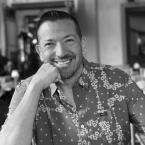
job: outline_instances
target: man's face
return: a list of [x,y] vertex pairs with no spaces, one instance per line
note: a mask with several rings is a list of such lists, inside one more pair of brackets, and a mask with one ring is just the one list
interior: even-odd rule
[[62,78],[63,79],[67,79],[71,78],[74,74],[79,68],[82,63],[82,56],[83,58],[82,51],[82,39],[81,41],[76,31],[76,29],[74,23],[70,20],[65,19],[63,20],[58,20],[53,22],[51,21],[47,21],[43,23],[40,27],[38,31],[38,35],[39,43],[40,46],[38,51],[41,61],[45,63],[49,63],[55,66],[59,71]]

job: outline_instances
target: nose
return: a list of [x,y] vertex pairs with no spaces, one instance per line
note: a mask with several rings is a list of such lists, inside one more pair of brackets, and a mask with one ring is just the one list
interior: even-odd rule
[[61,57],[65,56],[66,52],[66,49],[64,44],[60,42],[58,42],[55,49],[55,53],[57,57]]

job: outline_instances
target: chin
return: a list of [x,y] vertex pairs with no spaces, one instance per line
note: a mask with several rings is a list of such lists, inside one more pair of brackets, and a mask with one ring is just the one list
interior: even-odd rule
[[66,80],[70,79],[76,75],[80,67],[80,65],[76,66],[78,67],[72,66],[70,68],[66,69],[58,69],[60,73],[62,80]]
[[61,76],[62,80],[66,80],[69,79],[73,77],[74,73],[66,73],[68,74],[64,73],[61,73]]
[[69,71],[59,70],[62,80],[66,80],[72,78],[74,76],[75,72],[76,71]]

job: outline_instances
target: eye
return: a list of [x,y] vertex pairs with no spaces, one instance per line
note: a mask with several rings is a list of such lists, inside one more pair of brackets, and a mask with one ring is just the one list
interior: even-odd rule
[[52,48],[56,45],[55,44],[54,42],[49,42],[45,44],[45,47],[48,48]]
[[71,42],[75,40],[71,38],[66,40],[67,42]]
[[68,44],[74,44],[75,43],[75,39],[71,38],[69,38],[65,40],[65,43]]

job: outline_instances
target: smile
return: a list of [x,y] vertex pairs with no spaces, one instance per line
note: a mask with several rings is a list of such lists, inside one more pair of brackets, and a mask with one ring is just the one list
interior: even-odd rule
[[57,60],[53,61],[57,64],[55,65],[63,66],[67,66],[71,63],[72,59],[68,59],[66,60]]

